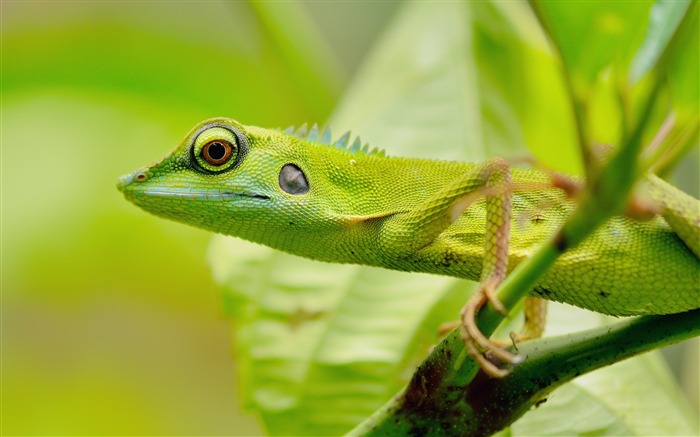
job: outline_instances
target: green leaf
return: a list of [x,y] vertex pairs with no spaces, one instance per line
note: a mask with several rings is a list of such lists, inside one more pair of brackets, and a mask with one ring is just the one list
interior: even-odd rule
[[561,56],[574,83],[575,88],[582,91],[590,88],[604,68],[612,64],[619,68],[626,69],[644,36],[652,2],[648,1],[627,2],[623,1],[577,1],[575,7],[566,2],[539,1],[534,2]]
[[217,280],[226,284],[231,293],[228,298],[230,311],[238,330],[237,355],[242,366],[241,377],[246,405],[259,411],[268,432],[274,435],[336,435],[347,431],[371,413],[405,382],[410,373],[404,373],[401,364],[415,349],[414,335],[425,313],[456,280],[345,265],[322,265],[240,241],[219,237],[213,241],[210,258]]
[[636,82],[648,72],[656,63],[669,42],[692,1],[675,0],[677,1],[659,1],[655,2],[650,11],[650,18],[645,39],[636,54],[632,62],[630,69],[630,82]]
[[278,57],[282,60],[284,68],[293,79],[298,90],[302,90],[306,95],[305,101],[313,108],[316,114],[324,114],[336,101],[341,85],[344,81],[337,57],[333,53],[316,26],[305,12],[301,3],[292,1],[282,2],[250,1],[250,5],[266,31],[266,35],[270,40]]
[[669,59],[667,69],[668,81],[673,107],[679,115],[679,124],[686,122],[697,123],[700,104],[700,56],[700,7],[697,2],[693,2],[689,8],[684,26],[680,29],[675,43],[674,52]]

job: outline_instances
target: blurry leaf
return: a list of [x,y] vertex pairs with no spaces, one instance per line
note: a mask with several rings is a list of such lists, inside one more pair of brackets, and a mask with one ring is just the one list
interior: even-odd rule
[[625,2],[627,1],[577,1],[574,8],[568,2],[533,1],[558,49],[570,75],[578,94],[585,95],[585,91],[590,88],[603,68],[611,64],[623,69],[627,67],[644,35],[649,16],[648,12],[652,2],[648,1]]
[[[654,62],[652,73],[645,78],[647,82],[659,81],[663,92],[656,105],[651,122],[646,126],[645,143],[654,143],[654,147],[649,149],[646,158],[650,158],[655,172],[663,174],[669,171],[690,150],[698,145],[698,133],[700,129],[700,119],[698,113],[700,106],[700,26],[698,19],[699,3],[669,2],[659,1],[652,10],[652,19],[645,44],[637,55],[641,65],[646,57],[655,56],[646,63]],[[665,130],[665,135],[658,134]]]
[[[605,2],[585,1],[576,3],[576,7],[570,7],[564,2],[543,2],[532,0],[532,4],[563,60],[576,107],[583,137],[590,144],[608,144],[619,145],[638,122],[657,77],[650,80],[642,80],[650,69],[655,68],[664,79],[667,75],[674,110],[679,112],[681,118],[694,117],[700,97],[698,86],[698,46],[697,3],[683,1]],[[668,101],[662,98],[652,111],[650,119],[646,122],[643,143],[649,143],[668,114]],[[668,52],[662,66],[657,64],[664,51]],[[682,24],[685,13],[689,8],[691,17]],[[673,35],[679,26],[683,27],[672,41]]]
[[239,240],[217,237],[212,244],[209,258],[218,281],[224,283],[231,293],[228,298],[230,311],[238,331],[237,356],[240,361],[245,405],[257,409],[268,431],[274,435],[336,435],[346,432],[380,405],[404,383],[407,376],[399,366],[407,354],[428,352],[415,350],[413,336],[425,313],[456,279],[333,264],[321,264],[266,249]]
[[611,145],[619,145],[621,139],[624,132],[623,111],[620,105],[620,92],[616,76],[611,72],[607,72],[610,74],[602,74],[589,91],[587,96],[588,116],[588,123],[590,142],[596,145],[604,144]]
[[[506,8],[497,2],[476,2],[467,7],[457,7],[445,5],[422,12],[429,23],[442,20],[449,33],[407,32],[399,37],[388,37],[380,41],[372,56],[368,59],[332,118],[332,124],[344,130],[355,130],[372,144],[386,148],[389,154],[399,145],[408,144],[401,154],[407,156],[480,162],[491,156],[501,156],[517,159],[526,157],[528,149],[549,166],[563,171],[580,172],[572,128],[571,116],[557,66],[548,51],[536,21],[527,7],[516,3]],[[422,18],[416,18],[413,24],[417,28],[423,27]],[[406,111],[414,121],[411,125],[405,121]],[[465,94],[455,95],[456,90],[462,90]],[[443,11],[455,9],[451,15]]]
[[697,123],[700,104],[700,60],[700,27],[699,16],[700,7],[697,2],[692,2],[687,13],[686,21],[678,33],[677,38],[674,42],[675,46],[667,67],[668,83],[674,110],[678,112],[679,124],[685,122]]
[[482,103],[482,115],[488,148],[493,155],[522,157],[504,150],[505,144],[518,144],[519,148],[526,148],[546,167],[570,173],[582,174],[574,132],[573,116],[567,97],[559,66],[550,52],[538,22],[529,7],[524,3],[484,2],[473,2],[470,9],[473,22],[474,57],[479,73],[480,91]]
[[[62,5],[64,15],[75,18],[62,23],[35,27],[34,23],[3,30],[3,94],[45,89],[49,90],[66,89],[87,92],[120,92],[124,95],[160,102],[162,108],[176,106],[190,109],[190,124],[205,118],[219,116],[258,120],[270,124],[289,122],[289,113],[303,120],[325,118],[331,109],[335,96],[333,90],[342,79],[330,76],[338,72],[327,67],[326,81],[333,82],[334,86],[295,83],[295,65],[280,59],[267,23],[257,23],[249,5],[243,2],[182,3],[168,9],[167,20],[171,26],[150,25],[149,21],[162,22],[163,7],[147,2],[135,3],[126,8],[118,2],[103,2],[91,7],[88,14],[80,13],[82,7],[69,4]],[[296,55],[313,59],[315,45],[287,41],[290,45],[307,50]],[[38,17],[36,21],[46,20],[47,11],[39,4],[22,5]],[[308,32],[297,36],[309,42]],[[293,26],[297,24],[290,16],[287,25]]]
[[306,95],[304,100],[313,108],[317,117],[326,114],[336,101],[343,83],[343,79],[338,60],[318,30],[316,23],[310,20],[300,2],[293,1],[279,2],[260,1],[252,0],[250,4],[264,28],[278,56],[284,63],[284,67],[289,76],[293,78],[297,89]]
[[[622,91],[623,101],[628,103],[627,113],[641,113],[646,101],[656,87],[662,90],[661,98],[657,99],[655,107],[645,127],[644,144],[655,143],[649,154],[659,153],[652,158],[655,172],[665,172],[686,153],[688,149],[697,143],[698,121],[698,110],[700,103],[700,85],[698,80],[700,76],[698,8],[697,2],[658,0],[651,9],[649,23],[645,39],[638,51],[630,68],[627,88]],[[660,130],[666,130],[665,134],[657,137]]]
[[[414,5],[404,6],[364,64],[332,117],[332,125],[344,130],[353,130],[373,145],[385,148],[388,154],[440,159],[451,159],[478,162],[487,158],[483,119],[478,103],[480,80],[474,67],[474,54],[469,24],[468,8],[462,5],[442,4],[437,8]],[[517,150],[522,147],[522,142],[516,137],[514,142],[499,145],[504,150]]]
[[650,18],[645,39],[636,54],[630,67],[630,79],[633,83],[637,81],[653,67],[669,42],[689,6],[691,1],[676,0],[674,1],[656,1],[653,5],[650,11]]
[[[115,187],[116,176],[144,161],[143,152],[150,145],[153,159],[166,152],[181,134],[175,131],[164,135],[166,128],[149,119],[149,113],[160,108],[157,104],[135,101],[128,103],[122,98],[105,94],[93,96],[54,92],[19,99],[16,94],[3,100],[4,144],[20,145],[28,144],[29,133],[37,131],[37,120],[41,120],[41,132],[50,132],[51,145],[32,157],[30,172],[25,165],[27,148],[14,146],[3,148],[3,177],[12,182],[3,187],[3,226],[13,231],[3,234],[3,249],[12,255],[3,260],[3,281],[7,293],[23,293],[66,304],[93,299],[113,287],[120,290],[119,294],[157,300],[160,305],[174,305],[192,309],[200,307],[207,302],[189,290],[214,285],[207,279],[194,274],[171,281],[169,273],[176,259],[203,273],[206,266],[200,255],[184,249],[189,245],[205,244],[208,235],[193,229],[184,230],[179,239],[173,238],[174,223],[152,220],[126,203]],[[170,108],[170,116],[179,124],[188,118],[175,108]],[[167,252],[155,258],[150,250],[154,246]]]

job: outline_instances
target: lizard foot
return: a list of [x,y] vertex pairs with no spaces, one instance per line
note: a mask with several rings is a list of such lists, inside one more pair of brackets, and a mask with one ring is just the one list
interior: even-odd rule
[[520,355],[514,354],[500,347],[483,335],[476,323],[476,315],[481,308],[487,301],[498,302],[495,306],[497,310],[501,309],[505,310],[502,305],[493,294],[488,292],[488,286],[485,286],[467,302],[461,313],[461,326],[460,335],[470,356],[477,362],[485,373],[495,378],[501,378],[507,376],[511,371],[502,368],[493,362],[516,365],[522,362],[524,358]]

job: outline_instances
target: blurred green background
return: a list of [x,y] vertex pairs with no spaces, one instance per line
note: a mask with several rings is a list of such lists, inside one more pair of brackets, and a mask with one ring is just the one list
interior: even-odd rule
[[[292,3],[222,2],[1,2],[2,15],[2,433],[11,434],[250,435],[261,431],[253,416],[241,412],[238,402],[229,323],[224,316],[220,296],[205,259],[210,233],[151,217],[124,200],[115,188],[116,178],[164,155],[173,148],[192,125],[209,116],[230,116],[251,124],[273,127],[327,119],[366,55],[396,13],[399,2],[314,2]],[[697,155],[683,171],[691,189],[697,190]]]
[[230,116],[263,126],[280,126],[310,120],[325,120],[366,51],[397,5],[390,3],[329,3],[279,4],[279,17],[262,6],[245,2],[2,2],[2,433],[6,434],[104,434],[171,435],[254,434],[260,431],[253,417],[239,412],[230,343],[229,322],[224,319],[219,294],[204,258],[210,233],[153,218],[124,201],[115,188],[116,178],[166,154],[196,122],[211,116]]

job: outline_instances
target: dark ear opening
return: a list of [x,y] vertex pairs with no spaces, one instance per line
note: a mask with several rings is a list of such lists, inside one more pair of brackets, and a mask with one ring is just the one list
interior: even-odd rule
[[294,164],[287,164],[282,167],[279,176],[279,185],[281,189],[287,193],[295,195],[304,194],[308,192],[309,188],[308,182],[302,170]]

